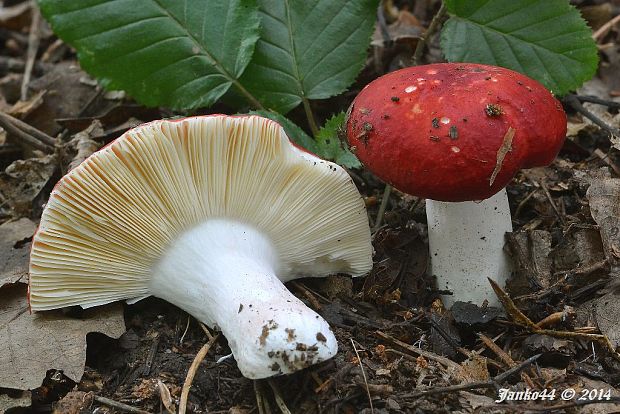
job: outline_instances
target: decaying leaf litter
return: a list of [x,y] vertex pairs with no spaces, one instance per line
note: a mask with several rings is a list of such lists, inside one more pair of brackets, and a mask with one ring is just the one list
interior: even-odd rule
[[[619,14],[615,3],[581,2],[582,11],[592,25],[603,58],[598,76],[584,86],[574,99],[564,101],[569,114],[569,139],[553,166],[520,172],[508,188],[515,229],[506,242],[518,270],[508,286],[509,297],[502,293],[506,314],[464,305],[448,313],[434,299],[439,295],[425,271],[428,263],[423,201],[394,191],[389,197],[383,223],[374,233],[375,265],[370,275],[361,281],[335,275],[326,281],[296,281],[288,287],[331,323],[341,348],[335,359],[294,375],[252,382],[240,375],[223,339],[216,340],[195,373],[187,404],[187,412],[446,412],[542,410],[542,404],[496,405],[497,388],[611,389],[612,398],[620,398],[620,362],[614,352],[620,345],[618,318],[618,206],[620,202],[618,138],[609,134],[618,128],[618,83],[618,27],[606,24]],[[44,203],[57,179],[83,158],[138,123],[175,115],[170,110],[145,108],[119,92],[107,92],[78,67],[72,48],[55,38],[30,2],[4,6],[1,21],[4,48],[0,57],[3,133],[0,148],[0,259],[0,410],[11,412],[106,412],[136,410],[155,412],[179,408],[189,366],[209,338],[197,321],[168,303],[151,298],[137,304],[29,315],[25,298],[29,244]],[[343,110],[362,87],[385,70],[399,67],[413,54],[419,33],[429,24],[438,4],[421,0],[412,10],[402,6],[394,16],[383,16],[391,42],[385,42],[380,24],[362,74],[346,94],[316,103],[315,109],[320,118]],[[353,179],[365,198],[372,225],[377,220],[384,185],[364,170],[352,170]],[[545,403],[549,409],[603,413],[619,410],[613,400],[595,404],[555,401]],[[436,37],[430,37],[423,63],[440,60]],[[287,116],[305,126],[303,108],[299,107]],[[234,113],[228,107],[219,104],[203,113]],[[587,114],[601,119],[608,128],[601,128]]]

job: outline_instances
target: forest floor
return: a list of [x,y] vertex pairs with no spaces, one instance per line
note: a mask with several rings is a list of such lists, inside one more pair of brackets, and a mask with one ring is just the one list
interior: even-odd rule
[[[342,276],[293,282],[287,286],[331,324],[340,346],[335,358],[295,374],[256,382],[242,377],[232,357],[218,361],[230,353],[225,339],[219,336],[196,372],[189,395],[188,413],[415,413],[482,412],[620,412],[620,283],[620,166],[619,137],[611,134],[620,126],[620,28],[616,24],[598,35],[602,63],[596,77],[562,102],[569,117],[568,140],[552,165],[520,172],[507,188],[514,229],[505,246],[516,266],[505,293],[503,310],[461,304],[450,312],[442,308],[434,282],[427,273],[428,247],[424,201],[392,190],[381,226],[375,226],[385,185],[365,170],[350,171],[366,202],[373,235],[375,265],[369,277],[353,279]],[[55,328],[44,328],[29,315],[25,298],[30,241],[52,188],[72,162],[104,145],[139,123],[179,115],[168,110],[139,106],[122,92],[104,90],[78,66],[74,50],[57,39],[27,1],[0,8],[0,177],[0,387],[0,413],[55,412],[59,413],[166,412],[177,407],[190,365],[209,337],[197,321],[184,311],[153,297],[135,304],[51,313]],[[388,46],[376,35],[366,68],[347,94],[314,103],[314,109],[321,120],[346,108],[362,87],[380,74],[402,66],[410,58],[418,35],[428,24],[437,2],[421,0],[413,11],[404,8],[387,23],[394,42]],[[576,2],[595,31],[620,13],[619,2]],[[553,399],[496,403],[501,391],[556,390]],[[423,62],[441,61],[436,38],[432,38]],[[303,125],[303,108],[297,108],[288,116]],[[220,105],[197,113],[234,113]],[[603,128],[587,119],[593,115],[602,121]],[[564,398],[566,390],[575,390],[573,398]]]

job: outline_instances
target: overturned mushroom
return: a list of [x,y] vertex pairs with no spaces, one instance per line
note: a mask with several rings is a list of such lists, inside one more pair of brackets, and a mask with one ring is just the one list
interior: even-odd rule
[[170,121],[157,121],[137,127],[92,156],[62,178],[52,193],[33,241],[30,266],[30,303],[32,310],[39,311],[75,305],[91,307],[119,300],[134,302],[151,295],[168,300],[210,326],[219,328],[227,338],[242,374],[252,379],[292,372],[331,357],[337,352],[337,342],[326,321],[290,293],[282,283],[299,277],[346,273],[359,277],[372,267],[370,235],[364,204],[350,177],[340,166],[322,160],[293,146],[278,123],[255,116],[209,116]]

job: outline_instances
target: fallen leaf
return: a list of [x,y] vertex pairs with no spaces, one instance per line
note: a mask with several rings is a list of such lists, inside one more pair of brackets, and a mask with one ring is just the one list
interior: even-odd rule
[[[484,406],[491,406],[495,404],[494,399],[483,395],[475,394],[471,392],[461,391],[459,394],[459,401],[463,405],[464,410],[460,411],[469,413],[474,412],[478,412],[477,408]],[[484,412],[489,412],[485,410]]]
[[70,145],[75,149],[76,153],[69,166],[69,171],[76,167],[102,146],[97,142],[93,140],[93,137],[100,136],[104,133],[101,122],[98,120],[93,120],[91,124],[87,128],[82,131],[77,133],[70,142]]
[[605,253],[605,255],[612,266],[612,273],[618,274],[620,266],[620,179],[610,178],[596,178],[592,182],[586,194],[589,201],[591,214],[599,227]]
[[28,114],[24,121],[51,136],[56,136],[63,128],[56,122],[56,118],[63,118],[74,117],[84,111],[87,107],[95,105],[99,93],[95,85],[85,84],[79,81],[86,76],[76,63],[70,62],[62,62],[51,66],[49,71],[39,78],[33,80],[29,85],[29,90],[35,94],[41,91],[47,91],[42,104]]
[[613,291],[597,299],[594,313],[596,324],[599,329],[611,342],[616,347],[620,347],[620,320],[617,315],[620,315],[620,293]]
[[86,412],[90,407],[94,401],[94,397],[93,393],[88,393],[81,391],[71,391],[66,395],[54,404],[54,409],[52,414],[80,414]]
[[28,99],[24,101],[19,100],[12,106],[8,112],[8,114],[14,117],[21,119],[25,118],[29,114],[37,108],[43,103],[43,98],[47,91],[45,90],[41,90],[33,95]]
[[549,286],[553,283],[552,276],[552,260],[550,256],[551,248],[551,234],[545,230],[520,230],[520,231],[509,233],[506,240],[515,268],[515,274],[507,281],[507,287],[510,293],[514,296],[529,294],[534,290],[538,290]]
[[466,383],[480,381],[485,381],[489,380],[490,376],[487,367],[487,360],[483,357],[472,353],[472,356],[466,360],[461,363],[462,368],[461,375],[461,382]]
[[26,286],[21,284],[2,287],[0,295],[2,299],[0,306],[0,387],[19,389],[32,389],[40,386],[49,369],[57,369],[78,383],[83,374],[86,357],[86,335],[90,332],[99,332],[114,338],[120,337],[125,330],[122,305],[118,303],[85,310],[80,319],[69,317],[60,311],[38,312],[30,315],[26,297]]
[[[398,12],[397,19],[386,27],[390,40],[396,43],[403,43],[415,46],[423,31],[423,27],[415,16],[405,9]],[[373,46],[381,47],[385,46],[383,34],[378,23],[373,34],[371,44]]]
[[0,191],[18,217],[30,216],[33,208],[33,202],[48,182],[56,169],[56,157],[53,155],[47,155],[40,158],[32,158],[24,160],[18,160],[14,162],[6,168],[4,173],[0,173]]
[[0,413],[3,413],[9,409],[13,408],[22,407],[27,407],[31,406],[32,402],[32,396],[30,391],[22,391],[14,394],[16,395],[11,395],[0,393]]
[[[610,397],[615,398],[620,397],[620,391],[609,384],[602,381],[588,378],[583,376],[579,376],[574,383],[569,385],[576,391],[578,396],[581,396],[586,391],[586,399],[587,399],[591,390],[603,390],[603,393],[609,392]],[[604,398],[600,404],[590,404],[583,407],[579,410],[579,413],[584,414],[607,414],[618,413],[620,409],[620,403],[608,403]]]
[[5,223],[0,226],[0,288],[4,285],[18,282],[27,283],[28,275],[28,267],[31,239],[36,229],[36,224],[27,218],[23,218],[19,220]]

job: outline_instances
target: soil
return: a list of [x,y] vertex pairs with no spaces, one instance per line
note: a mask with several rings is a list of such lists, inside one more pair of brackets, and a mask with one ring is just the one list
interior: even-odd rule
[[[620,376],[618,309],[618,240],[614,206],[620,202],[620,155],[608,130],[587,122],[573,100],[564,100],[570,135],[557,159],[550,166],[520,172],[507,187],[515,232],[507,237],[507,248],[518,270],[508,285],[503,309],[481,308],[460,304],[449,313],[437,299],[441,296],[427,270],[429,261],[424,201],[392,190],[381,226],[373,232],[375,266],[368,277],[353,279],[338,274],[324,280],[306,279],[286,285],[330,324],[340,344],[337,357],[294,374],[255,382],[241,376],[224,338],[220,335],[197,370],[189,394],[187,413],[420,413],[485,412],[580,412],[603,413],[620,411]],[[59,134],[63,147],[52,155],[9,132],[0,140],[0,168],[7,171],[0,177],[0,224],[24,217],[36,222],[51,190],[78,152],[68,142],[95,121],[100,121],[88,135],[98,149],[136,124],[177,114],[163,108],[145,108],[122,94],[107,94],[77,66],[75,52],[57,40],[44,23],[27,99],[16,105],[23,76],[31,17],[28,11],[0,23],[0,97],[0,110],[53,137]],[[178,406],[189,367],[209,337],[194,318],[172,305],[153,297],[123,307],[127,331],[117,340],[95,332],[87,335],[85,375],[76,383],[51,366],[41,386],[32,390],[30,406],[8,409],[6,413],[59,413],[166,412],[166,389],[174,411]],[[616,26],[600,41],[614,45],[602,54],[603,69],[576,97],[595,95],[607,105],[585,104],[585,110],[599,115],[612,127],[618,128],[617,81],[610,73],[619,73],[618,30]],[[415,44],[408,40],[370,53],[369,62],[354,86],[341,96],[312,103],[320,121],[346,108],[359,90],[382,72],[397,67],[403,56],[411,56]],[[501,388],[512,391],[545,390],[603,391],[600,398],[539,400],[497,404]],[[351,175],[365,200],[371,225],[376,222],[385,184],[365,170],[351,170]],[[415,7],[423,26],[427,26],[437,3],[426,0],[427,9]],[[425,64],[440,60],[436,37],[423,58]],[[306,126],[304,110],[300,106],[287,115],[299,125]],[[219,104],[200,113],[235,113],[231,108]],[[19,390],[0,389],[0,393],[15,397]],[[10,174],[18,165],[25,171],[16,178]],[[580,7],[598,7],[600,2],[585,2]],[[126,406],[115,408],[103,397]],[[81,310],[71,310],[71,317],[80,318]],[[400,8],[407,2],[394,2]]]

